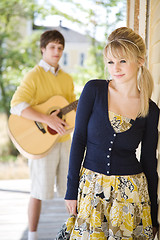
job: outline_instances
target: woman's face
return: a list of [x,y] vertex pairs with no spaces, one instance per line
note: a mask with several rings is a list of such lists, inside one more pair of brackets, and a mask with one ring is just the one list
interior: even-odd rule
[[114,57],[113,55],[109,54],[107,54],[107,64],[108,70],[113,80],[121,82],[130,81],[137,81],[137,73],[139,65],[138,64],[135,60],[134,58],[133,60],[122,56],[120,57]]

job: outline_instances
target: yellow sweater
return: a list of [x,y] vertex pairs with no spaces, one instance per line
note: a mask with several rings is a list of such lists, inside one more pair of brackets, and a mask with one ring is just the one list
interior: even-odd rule
[[[49,71],[46,72],[43,68],[37,65],[25,76],[25,77],[18,88],[17,89],[11,101],[11,108],[22,102],[26,102],[31,106],[37,105],[46,102],[50,97],[58,95],[63,96],[69,103],[73,102],[77,98],[75,98],[73,81],[70,75],[61,70],[61,68],[56,76],[52,73]],[[60,142],[65,141],[69,139],[70,135],[64,135],[60,140]]]

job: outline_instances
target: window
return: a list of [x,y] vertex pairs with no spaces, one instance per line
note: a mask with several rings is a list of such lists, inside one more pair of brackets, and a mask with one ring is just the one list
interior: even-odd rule
[[83,66],[84,64],[85,55],[86,54],[82,53],[80,55],[80,65]]
[[68,65],[68,57],[67,53],[63,53],[63,64],[64,66]]

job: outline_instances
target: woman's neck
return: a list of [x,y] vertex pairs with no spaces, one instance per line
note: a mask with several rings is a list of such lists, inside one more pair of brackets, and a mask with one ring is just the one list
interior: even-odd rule
[[135,82],[131,82],[131,81],[119,83],[114,81],[113,79],[110,83],[110,87],[120,95],[122,95],[122,96],[127,98],[130,97],[139,97],[139,91],[137,85],[136,86]]

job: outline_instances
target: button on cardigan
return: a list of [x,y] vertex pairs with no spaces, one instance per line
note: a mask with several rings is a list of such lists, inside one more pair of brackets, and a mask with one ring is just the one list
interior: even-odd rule
[[[82,162],[84,167],[93,171],[107,175],[132,175],[144,172],[147,178],[150,200],[151,200],[152,218],[153,225],[157,226],[157,182],[158,182],[156,153],[158,137],[158,130],[159,108],[151,99],[149,105],[149,113],[145,118],[141,117],[137,117],[130,128],[124,132],[116,133],[110,123],[108,112],[108,87],[109,81],[103,80],[90,80],[85,86],[80,97],[77,109],[76,120],[71,149],[68,176],[67,190],[65,199],[77,199],[79,180],[79,175]],[[136,156],[136,150],[141,142],[141,147],[140,162]]]

